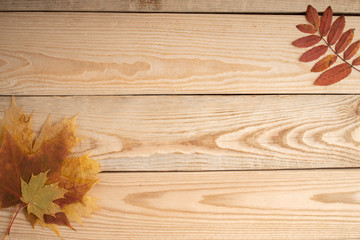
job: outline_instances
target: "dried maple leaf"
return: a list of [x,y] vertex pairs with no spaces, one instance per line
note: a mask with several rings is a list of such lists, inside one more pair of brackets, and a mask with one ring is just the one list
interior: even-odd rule
[[63,207],[72,203],[81,203],[84,196],[97,181],[97,174],[100,170],[99,164],[94,160],[89,159],[87,154],[79,158],[69,158],[64,161],[63,167],[61,171],[61,178],[58,185],[68,191],[63,198],[56,201],[57,204]]
[[44,222],[44,215],[55,216],[56,213],[63,212],[59,205],[53,202],[58,199],[63,198],[67,190],[59,187],[57,183],[49,184],[45,184],[48,179],[46,176],[48,172],[42,172],[37,175],[32,175],[28,183],[21,179],[21,188],[22,196],[20,199],[25,205],[26,210],[28,214],[34,214],[38,218]]
[[69,218],[74,221],[82,225],[83,225],[82,221],[82,217],[91,217],[92,213],[99,210],[99,208],[96,203],[96,199],[90,196],[86,195],[83,198],[81,203],[75,203],[64,206],[64,211],[68,217]]
[[27,117],[21,108],[17,107],[14,97],[12,100],[11,107],[8,109],[4,109],[4,116],[2,121],[0,121],[0,144],[3,140],[6,129],[12,136],[16,138],[16,141],[22,149],[22,150],[26,152],[31,153],[32,145],[34,138],[34,134],[31,128],[32,124],[32,114]]
[[88,156],[76,157],[71,156],[71,150],[80,141],[75,135],[75,118],[67,119],[53,125],[47,120],[37,138],[31,128],[32,120],[32,115],[27,116],[16,104],[13,97],[11,107],[4,111],[4,117],[0,124],[0,208],[15,206],[14,212],[4,237],[9,233],[11,226],[19,211],[23,209],[26,217],[33,227],[37,224],[50,228],[59,235],[57,225],[63,225],[72,228],[67,216],[80,223],[81,217],[88,216],[98,208],[93,200],[86,194],[98,179],[97,175],[100,171],[100,166],[95,160],[91,160]]
[[[298,30],[304,33],[311,33],[311,35],[300,38],[292,42],[295,47],[304,48],[313,47],[301,55],[300,60],[302,62],[309,62],[317,59],[324,54],[325,54],[329,48],[334,54],[330,54],[315,63],[311,70],[313,72],[320,72],[325,71],[318,77],[314,83],[316,85],[327,86],[336,83],[350,75],[353,69],[354,69],[360,72],[360,70],[354,67],[360,64],[360,58],[354,59],[352,63],[347,62],[358,52],[360,45],[360,41],[356,41],[350,45],[354,36],[354,29],[350,29],[344,32],[345,24],[345,16],[339,16],[332,24],[333,12],[329,5],[320,19],[316,9],[309,5],[306,12],[306,19],[311,24],[300,24],[296,26]],[[345,63],[340,64],[328,69],[334,63],[338,57]],[[324,45],[314,46],[322,40],[326,44]],[[339,54],[344,51],[343,58]],[[335,48],[331,47],[335,44]],[[319,33],[316,35],[316,31]]]

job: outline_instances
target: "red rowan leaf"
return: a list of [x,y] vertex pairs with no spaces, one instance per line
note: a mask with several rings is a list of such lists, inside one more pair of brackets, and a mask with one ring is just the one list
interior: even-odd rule
[[319,30],[321,36],[326,36],[328,33],[330,29],[331,24],[332,22],[333,12],[330,6],[325,10],[325,11],[321,18]]
[[313,46],[318,43],[321,39],[321,37],[316,35],[308,35],[310,36],[303,37],[296,40],[291,43],[296,47],[303,48],[305,48]]
[[356,29],[349,29],[349,30],[343,33],[341,37],[337,43],[335,47],[335,51],[338,53],[340,53],[346,49],[353,39],[354,35],[354,30]]
[[351,59],[357,52],[359,50],[360,44],[360,40],[357,41],[351,44],[348,48],[344,53],[344,59],[347,60]]
[[312,34],[316,33],[316,29],[313,25],[307,24],[300,24],[296,26],[298,30],[304,33],[307,33]]
[[[354,37],[354,29],[350,29],[344,32],[345,24],[345,16],[339,16],[332,24],[333,16],[333,12],[330,6],[325,10],[321,18],[320,18],[316,9],[309,4],[306,11],[306,19],[311,24],[300,24],[296,26],[301,32],[313,34],[295,40],[291,43],[296,47],[303,48],[313,47],[302,54],[299,60],[302,62],[309,62],[317,59],[321,56],[326,53],[329,47],[335,54],[330,54],[317,61],[310,71],[315,72],[320,72],[324,71],[316,80],[314,83],[316,85],[327,86],[335,83],[347,77],[352,72],[352,68],[358,70],[354,66],[360,65],[360,57],[353,60],[352,65],[348,61],[357,53],[360,48],[360,40],[351,44]],[[344,62],[334,67],[331,67],[336,61],[338,57]],[[321,39],[325,41],[326,45],[317,45]],[[343,52],[343,59],[339,54]],[[330,47],[334,44],[334,48]],[[325,35],[328,38],[325,40]],[[318,30],[318,36],[316,33]]]
[[337,60],[337,56],[333,54],[331,54],[323,58],[316,63],[311,70],[313,72],[320,72],[325,70],[331,66]]
[[335,44],[340,37],[343,32],[343,31],[345,27],[345,20],[344,16],[339,16],[334,22],[331,27],[330,30],[330,31],[327,37],[327,42],[328,40],[329,45],[331,45]]
[[360,65],[360,57],[358,57],[354,59],[352,63],[352,65],[356,66]]
[[324,72],[318,77],[314,83],[314,85],[325,86],[327,86],[335,83],[347,77],[351,73],[352,69],[352,67],[347,63],[343,63],[329,69]]
[[328,48],[329,47],[325,45],[322,45],[314,47],[307,51],[300,57],[300,61],[303,62],[309,62],[317,59],[321,56],[325,54]]
[[320,22],[320,18],[316,9],[310,5],[308,5],[306,13],[306,18],[308,21],[309,22],[317,29],[319,28]]

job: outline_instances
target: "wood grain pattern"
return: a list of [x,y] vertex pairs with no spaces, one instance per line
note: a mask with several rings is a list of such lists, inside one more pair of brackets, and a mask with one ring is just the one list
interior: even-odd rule
[[[76,153],[90,152],[92,156],[100,161],[104,171],[180,171],[262,169],[360,167],[360,123],[359,119],[360,101],[358,96],[271,96],[130,96],[125,97],[109,96],[37,97],[17,97],[17,102],[29,113],[34,111],[34,129],[38,131],[50,112],[54,121],[80,113],[78,117],[79,134],[83,139]],[[10,97],[0,97],[0,108],[9,107]]]
[[292,1],[288,0],[236,0],[238,1],[230,0],[161,0],[109,0],[105,1],[99,0],[84,0],[80,1],[66,0],[46,1],[48,0],[2,0],[0,3],[0,11],[125,11],[156,12],[214,12],[231,13],[235,12],[244,13],[296,13],[303,12],[309,3],[323,12],[327,6],[331,5],[336,13],[360,13],[360,6],[356,0],[346,0],[342,1],[330,0],[321,1],[321,0]]
[[[94,187],[92,194],[100,197],[99,203],[102,209],[90,219],[85,220],[86,229],[76,224],[77,232],[61,227],[62,236],[66,239],[89,239],[93,240],[110,239],[167,239],[171,240],[198,239],[252,239],[257,240],[280,239],[319,240],[360,239],[360,170],[330,170],[284,171],[216,172],[192,173],[115,173],[101,174],[101,183]],[[21,214],[13,226],[9,240],[26,239],[30,240],[51,239],[59,239],[51,232],[38,227],[35,232]],[[11,209],[0,211],[0,232],[4,231]]]
[[[305,22],[305,16],[238,15],[184,14],[129,14],[99,13],[1,13],[0,21],[0,94],[5,95],[18,94],[35,95],[144,94],[153,94],[262,93],[360,93],[359,73],[355,72],[347,79],[329,87],[314,86],[313,83],[319,74],[310,72],[313,63],[302,63],[297,60],[304,51],[291,45],[292,41],[304,35],[296,29],[295,24]],[[360,17],[347,17],[347,28],[360,26]]]

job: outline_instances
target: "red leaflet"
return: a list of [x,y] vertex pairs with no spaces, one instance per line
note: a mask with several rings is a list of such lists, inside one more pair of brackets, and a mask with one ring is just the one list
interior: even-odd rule
[[306,18],[308,21],[309,22],[317,29],[319,28],[320,20],[317,10],[310,5],[308,5],[306,13]]
[[344,33],[343,34],[337,43],[335,47],[335,51],[338,53],[340,53],[346,49],[353,39],[354,35],[354,30],[356,29],[350,29]]
[[350,74],[352,69],[350,65],[347,63],[343,63],[329,69],[324,72],[318,77],[314,83],[314,85],[325,86],[327,86],[335,83],[345,78]]
[[351,59],[357,52],[359,50],[360,44],[360,40],[359,40],[355,42],[348,47],[348,48],[344,53],[344,59],[347,60]]
[[303,62],[309,62],[317,59],[321,56],[325,54],[328,48],[329,47],[325,45],[322,45],[314,47],[307,51],[300,57],[300,61]]
[[320,72],[325,70],[331,66],[337,60],[337,56],[333,54],[331,54],[327,56],[320,60],[315,64],[311,70],[313,72]]
[[337,42],[337,41],[340,37],[343,32],[345,25],[345,20],[344,16],[339,16],[332,25],[329,33],[327,37],[327,40],[330,45],[332,45]]
[[298,30],[304,33],[308,33],[312,34],[316,33],[316,29],[313,25],[307,24],[300,24],[296,26]]
[[308,35],[310,36],[303,37],[298,39],[291,43],[296,47],[303,48],[305,48],[310,47],[318,43],[321,39],[321,37],[316,35]]
[[360,57],[358,57],[354,59],[352,63],[352,65],[356,66],[360,65]]
[[330,6],[325,10],[325,11],[321,19],[319,30],[321,36],[326,36],[329,31],[332,21],[333,12]]
[[[323,72],[316,80],[313,84],[325,86],[333,84],[345,78],[351,74],[353,68],[360,72],[360,69],[354,66],[360,66],[360,56],[354,59],[350,65],[349,60],[353,58],[360,48],[360,40],[352,43],[355,29],[350,29],[343,33],[345,26],[345,17],[339,15],[333,23],[333,12],[330,6],[325,10],[320,20],[319,14],[316,9],[309,5],[306,12],[306,20],[312,24],[300,24],[296,26],[300,31],[311,35],[309,35],[298,39],[291,43],[296,47],[303,48],[312,48],[301,55],[300,60],[302,62],[309,62],[318,59],[327,52],[329,47],[333,53],[328,55],[315,63],[311,70],[313,72]],[[343,62],[338,65],[332,66],[338,58]],[[325,44],[318,44],[322,39]],[[343,57],[339,56],[343,51]]]

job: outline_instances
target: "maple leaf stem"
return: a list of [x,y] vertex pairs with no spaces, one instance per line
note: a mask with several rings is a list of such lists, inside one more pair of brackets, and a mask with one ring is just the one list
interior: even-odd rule
[[324,38],[323,36],[320,36],[321,38],[326,44],[333,52],[333,53],[343,61],[346,63],[355,70],[359,72],[360,72],[360,70],[353,65],[351,64],[338,54],[331,46]]
[[11,216],[10,219],[8,226],[2,239],[3,240],[7,237],[6,236],[10,234],[10,230],[13,224],[13,223],[17,216],[19,212],[23,207],[23,203],[22,202],[19,204],[15,206],[17,207],[15,207]]

